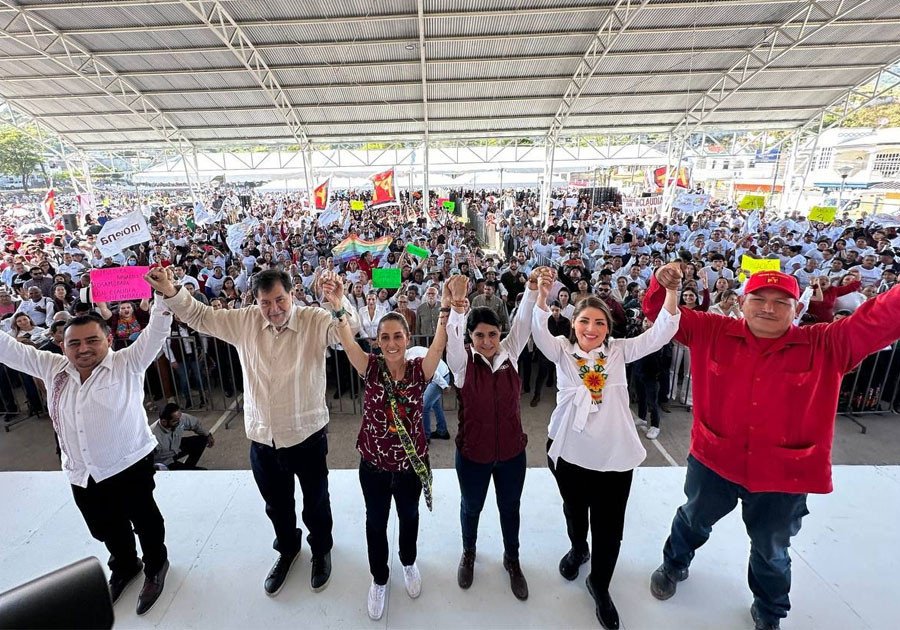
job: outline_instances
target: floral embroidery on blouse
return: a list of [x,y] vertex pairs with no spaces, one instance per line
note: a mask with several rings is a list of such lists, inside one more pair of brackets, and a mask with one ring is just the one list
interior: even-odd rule
[[572,355],[578,368],[578,372],[584,384],[590,392],[593,404],[598,404],[602,402],[603,396],[603,391],[607,379],[606,364],[606,357],[601,354],[594,360],[593,366],[589,365],[589,360],[573,353]]

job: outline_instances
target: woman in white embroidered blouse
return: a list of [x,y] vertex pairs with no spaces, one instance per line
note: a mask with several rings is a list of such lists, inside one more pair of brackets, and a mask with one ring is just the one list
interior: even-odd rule
[[[574,309],[571,338],[551,337],[547,325],[549,310],[546,302],[552,282],[549,277],[541,277],[536,308],[533,312],[532,334],[536,345],[548,360],[556,364],[558,388],[557,405],[549,419],[548,462],[562,496],[571,548],[560,561],[559,569],[564,579],[575,580],[580,566],[591,559],[591,573],[587,580],[587,587],[595,601],[598,620],[607,629],[619,628],[619,617],[608,590],[618,556],[624,525],[624,517],[634,469],[644,460],[646,453],[637,434],[629,404],[625,365],[659,349],[671,340],[677,330],[680,319],[675,291],[668,290],[663,308],[654,326],[635,338],[611,339],[609,334],[612,318],[606,303],[595,297],[583,298]],[[593,557],[586,541],[589,524],[593,543]]]

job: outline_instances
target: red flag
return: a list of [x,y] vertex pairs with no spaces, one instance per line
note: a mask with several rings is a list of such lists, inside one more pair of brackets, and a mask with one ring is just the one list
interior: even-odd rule
[[318,210],[326,210],[329,194],[329,189],[330,179],[326,179],[324,182],[314,189],[314,208]]
[[50,188],[47,192],[43,201],[43,208],[45,213],[51,222],[55,217],[55,192],[53,188]]
[[394,168],[387,171],[373,175],[371,178],[374,190],[371,207],[376,207],[380,205],[385,205],[397,202],[394,186]]
[[[675,182],[675,186],[687,189],[689,186],[688,168],[682,167],[677,170],[677,178]],[[664,166],[654,170],[654,181],[657,187],[664,188],[666,184],[666,179],[668,168]]]

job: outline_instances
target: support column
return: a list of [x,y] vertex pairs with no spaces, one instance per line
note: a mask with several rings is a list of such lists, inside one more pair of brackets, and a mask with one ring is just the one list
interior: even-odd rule
[[311,212],[315,210],[314,190],[315,186],[314,181],[312,144],[311,146],[311,142],[303,152],[304,174],[309,204]]
[[429,172],[430,163],[429,160],[429,133],[426,126],[424,137],[424,158],[423,181],[423,197],[422,206],[427,223],[430,224],[430,195]]
[[552,190],[552,177],[554,165],[556,141],[555,139],[548,139],[548,143],[545,147],[544,178],[541,184],[539,199],[539,213],[545,229],[549,226],[549,207]]

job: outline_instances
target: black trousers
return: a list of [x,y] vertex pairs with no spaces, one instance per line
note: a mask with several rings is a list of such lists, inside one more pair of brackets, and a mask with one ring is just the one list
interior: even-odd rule
[[[624,527],[624,518],[634,471],[595,471],[583,468],[559,458],[556,465],[548,458],[548,464],[555,478],[563,500],[563,507],[568,533],[572,548],[579,552],[589,551],[587,536],[589,526],[592,540],[590,580],[596,592],[608,591],[619,553]],[[552,442],[548,440],[548,450]]]
[[104,543],[110,554],[108,565],[114,575],[129,572],[137,563],[135,532],[139,538],[143,555],[144,571],[147,576],[155,575],[167,560],[167,550],[164,543],[165,531],[163,518],[153,497],[155,471],[151,454],[123,471],[98,483],[90,478],[86,489],[73,485],[72,489],[75,502],[83,516],[92,536],[97,540]]
[[539,350],[534,350],[537,357],[538,365],[537,377],[534,388],[535,397],[540,395],[545,384],[549,387],[554,383],[555,373],[555,365],[543,355]]
[[[171,470],[186,469],[195,468],[199,460],[206,448],[208,443],[208,436],[198,435],[194,435],[182,438],[179,452],[176,456],[174,462],[167,467]],[[184,463],[177,461],[186,456],[187,458]]]
[[359,477],[366,508],[366,533],[369,567],[375,583],[382,585],[387,584],[389,577],[387,527],[392,497],[396,506],[398,518],[399,540],[399,555],[402,565],[409,566],[415,562],[417,555],[417,541],[419,521],[418,505],[422,491],[422,484],[414,471],[399,472],[383,471],[362,459],[359,468]]
[[297,528],[294,492],[294,475],[298,478],[303,496],[302,519],[309,532],[307,539],[313,556],[320,556],[329,552],[333,546],[332,531],[333,524],[328,487],[328,471],[326,458],[328,450],[326,429],[324,427],[299,444],[285,449],[251,441],[250,454],[251,466],[257,486],[266,504],[266,513],[273,525],[276,537],[273,547],[281,554],[292,555],[300,550],[302,533]]

